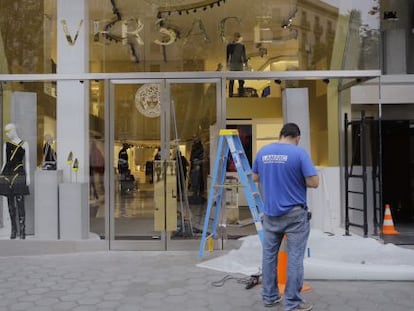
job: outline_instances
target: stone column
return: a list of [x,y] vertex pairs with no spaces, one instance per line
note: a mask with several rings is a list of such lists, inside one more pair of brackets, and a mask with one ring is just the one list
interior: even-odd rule
[[[57,84],[57,156],[58,160],[57,167],[63,171],[63,180],[66,182],[84,182],[88,180],[89,176],[89,87],[88,81],[72,80],[74,81],[59,81]],[[60,74],[77,74],[86,73],[89,71],[88,0],[57,0],[57,72]],[[71,151],[74,157],[78,159],[79,163],[79,171],[76,173],[72,173],[66,159]]]
[[299,126],[301,133],[301,139],[299,145],[303,147],[309,154],[311,154],[310,143],[310,131],[309,108],[309,96],[307,88],[287,88],[282,91],[283,118],[285,123],[291,122],[295,123]]

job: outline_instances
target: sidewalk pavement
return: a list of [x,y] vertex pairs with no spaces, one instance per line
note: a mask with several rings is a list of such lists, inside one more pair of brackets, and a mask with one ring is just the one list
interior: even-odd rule
[[[101,252],[77,253],[54,255],[7,257],[0,257],[0,311],[19,310],[39,311],[62,310],[80,311],[109,310],[125,311],[130,310],[206,311],[283,310],[282,306],[264,308],[260,296],[261,288],[260,284],[250,289],[245,289],[246,275],[233,275],[219,286],[212,285],[230,274],[197,267],[199,260],[195,251],[156,251],[152,252],[140,251],[135,252],[107,251]],[[304,294],[305,298],[314,305],[314,311],[377,311],[388,310],[398,311],[414,310],[414,282],[366,281],[320,281],[306,280],[306,284],[311,286],[311,291]],[[205,255],[205,260],[226,252],[216,251]]]

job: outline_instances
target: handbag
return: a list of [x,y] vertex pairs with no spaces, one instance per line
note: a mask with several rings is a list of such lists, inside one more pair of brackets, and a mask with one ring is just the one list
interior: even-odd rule
[[[55,152],[52,147],[48,144],[46,144],[44,148],[44,152],[42,164],[42,170],[56,170],[57,165],[56,164],[56,157]],[[48,158],[50,160],[45,160]]]
[[56,170],[56,162],[54,161],[44,161],[42,164],[42,170]]

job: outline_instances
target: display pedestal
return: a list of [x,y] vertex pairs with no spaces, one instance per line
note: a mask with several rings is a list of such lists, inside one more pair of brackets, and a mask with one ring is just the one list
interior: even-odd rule
[[58,190],[58,186],[62,180],[63,172],[60,170],[37,170],[35,173],[35,188],[34,186],[35,194],[34,198],[35,234],[36,238],[43,239],[51,239],[55,240],[59,238],[59,213]]
[[60,228],[60,239],[65,240],[72,240],[87,239],[89,236],[89,221],[88,198],[88,183],[61,183],[59,186]]

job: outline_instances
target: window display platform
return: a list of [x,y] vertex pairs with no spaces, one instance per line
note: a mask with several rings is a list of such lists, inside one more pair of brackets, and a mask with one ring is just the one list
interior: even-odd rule
[[58,186],[62,179],[63,173],[61,170],[37,170],[35,173],[35,202],[34,206],[35,224],[35,236],[40,239],[46,239],[55,240],[59,238],[59,213],[58,190]]

